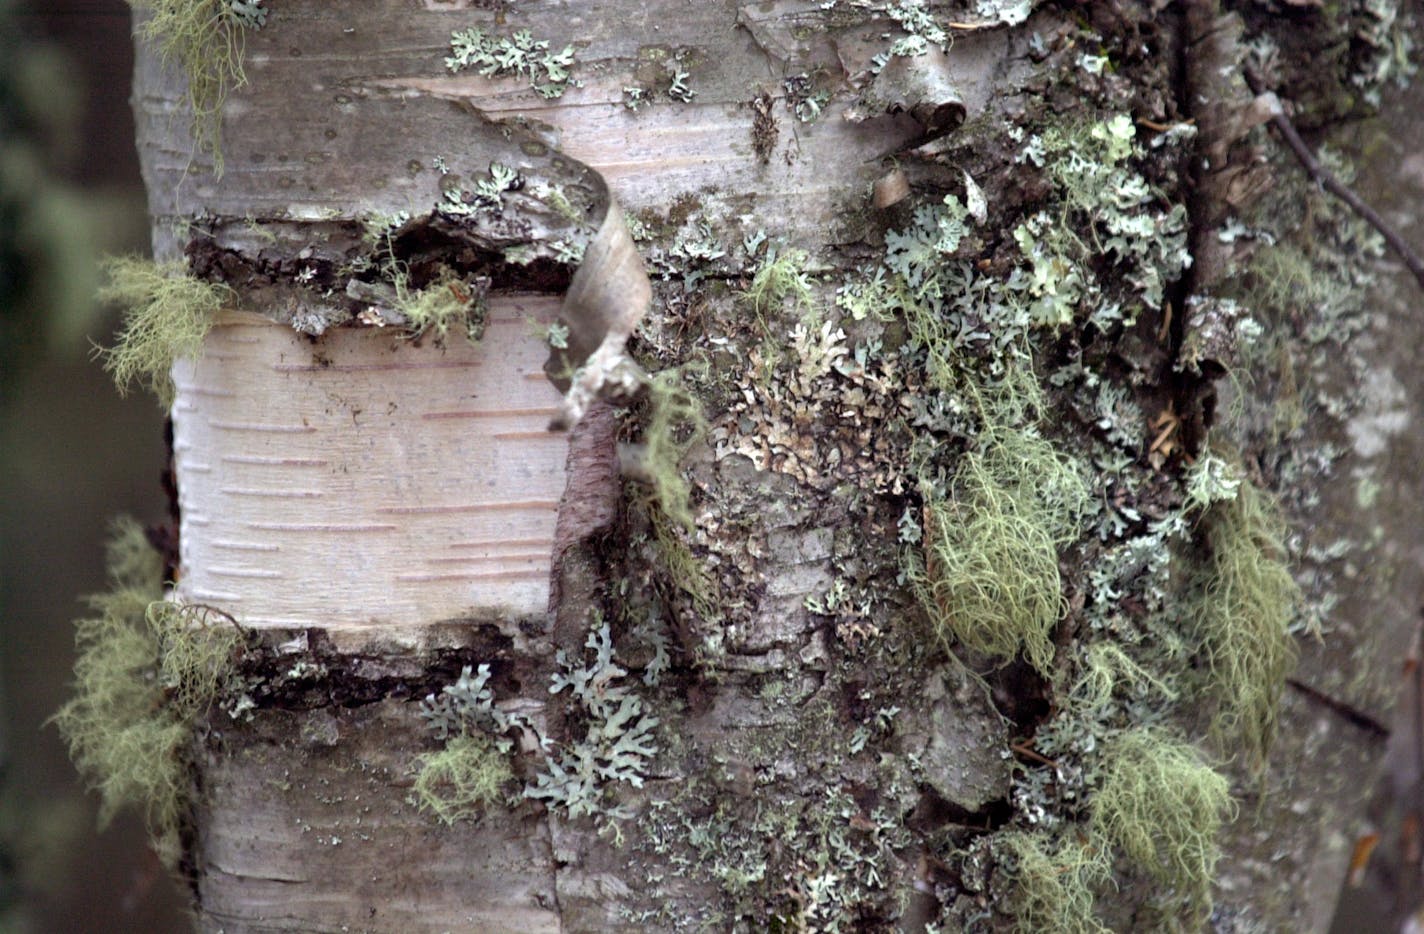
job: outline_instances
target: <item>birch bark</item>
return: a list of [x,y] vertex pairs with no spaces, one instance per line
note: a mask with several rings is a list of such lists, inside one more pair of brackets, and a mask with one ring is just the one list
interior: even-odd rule
[[[186,141],[182,83],[141,47],[134,98],[157,252],[238,290],[197,361],[179,366],[173,442],[181,518],[179,598],[217,605],[257,635],[249,717],[213,713],[196,744],[196,794],[185,866],[202,930],[573,931],[712,929],[920,930],[1027,923],[1010,860],[994,861],[991,837],[1030,818],[1013,789],[1044,762],[1025,739],[1066,702],[1051,678],[969,655],[979,677],[947,657],[898,573],[920,494],[907,468],[919,377],[858,361],[829,314],[865,347],[904,344],[903,324],[861,327],[837,310],[766,342],[742,296],[768,243],[811,256],[813,302],[833,310],[837,287],[883,256],[886,231],[914,223],[909,207],[874,210],[869,191],[900,152],[913,186],[942,195],[970,170],[992,197],[985,241],[1003,240],[1045,184],[1006,148],[1002,129],[1030,110],[1088,124],[1102,112],[1052,84],[1050,67],[1116,29],[1122,72],[1091,80],[1098,93],[1153,124],[1189,119],[1172,56],[1193,54],[1183,24],[1135,8],[1083,24],[1044,8],[1023,25],[958,29],[948,52],[895,58],[877,79],[875,56],[916,30],[912,4],[737,3],[272,2],[265,28],[245,34],[248,83],[223,110],[224,175],[217,179]],[[560,396],[540,372],[568,270],[516,205],[473,234],[436,210],[489,178],[493,163],[577,187],[586,165],[641,228],[657,295],[639,347],[653,362],[703,361],[711,370],[696,384],[712,428],[690,448],[696,531],[660,528],[638,483],[620,479],[618,442],[632,438],[631,422],[602,405],[570,435],[545,430]],[[1380,741],[1306,693],[1288,693],[1279,749],[1300,763],[1268,772],[1271,795],[1241,808],[1221,863],[1218,916],[1301,930],[1325,923],[1361,788],[1311,749],[1369,762]],[[411,788],[420,757],[438,748],[417,702],[486,663],[497,708],[518,721],[513,804],[446,827],[415,805]],[[487,331],[479,343],[408,341],[389,328],[351,325],[347,286],[375,228],[412,269],[438,262],[493,274]],[[452,32],[472,27],[574,47],[576,85],[547,100],[524,79],[446,70]],[[1152,414],[1165,410],[1175,388],[1164,304],[1095,352]],[[1120,867],[1098,910],[1123,930],[1157,922],[1150,867]],[[1064,555],[1069,618],[1055,629],[1060,685],[1070,685],[1094,544]],[[1330,648],[1309,650],[1300,681],[1319,685],[1340,659],[1399,644],[1400,621],[1376,644],[1338,628]],[[1383,720],[1388,674],[1363,664],[1359,703]],[[1055,401],[1068,416],[1048,431],[1092,440],[1102,425]],[[1329,528],[1337,507],[1305,498],[1302,520]],[[668,571],[667,534],[695,563]],[[630,734],[657,754],[607,750]],[[1045,351],[1057,365],[1071,357],[1075,335]],[[1188,184],[1171,175],[1162,198],[1187,198]],[[581,755],[597,782],[566,779]],[[510,261],[518,244],[534,244],[535,262]],[[821,363],[797,362],[821,335]],[[611,721],[595,705],[631,699]],[[581,672],[592,687],[552,692]],[[1008,274],[1002,250],[979,267]],[[1147,470],[1145,420],[1137,464]]]

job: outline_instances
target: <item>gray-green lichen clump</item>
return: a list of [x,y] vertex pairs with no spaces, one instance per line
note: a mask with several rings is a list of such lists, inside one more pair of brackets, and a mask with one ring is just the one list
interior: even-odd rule
[[496,734],[510,725],[493,704],[493,690],[487,685],[491,675],[489,665],[480,665],[477,673],[466,665],[457,681],[423,700],[420,713],[436,739],[444,743],[440,750],[419,756],[413,790],[414,801],[446,824],[477,817],[484,809],[502,803],[514,775],[509,763],[509,741]]
[[[653,731],[659,721],[648,713],[626,670],[616,662],[609,626],[596,618],[584,645],[593,655],[580,662],[560,650],[549,694],[565,693],[584,724],[583,734],[556,744],[529,717],[496,706],[489,664],[465,667],[458,680],[422,701],[420,714],[443,748],[419,757],[413,795],[416,803],[447,823],[476,816],[486,808],[523,799],[540,802],[573,818],[591,817],[612,834],[621,838],[620,820],[629,816],[614,802],[613,791],[620,784],[641,788],[656,747]],[[531,739],[543,760],[519,797],[506,794],[515,775],[509,763],[517,738]],[[655,687],[659,670],[651,665],[644,673],[643,683]]]
[[197,722],[229,684],[243,639],[234,623],[209,609],[164,601],[161,559],[133,519],[118,519],[108,549],[109,590],[88,598],[93,614],[76,622],[75,694],[53,717],[80,774],[100,796],[100,824],[107,824],[120,810],[131,806],[143,816],[156,851],[171,866],[178,857],[178,832],[185,818],[192,787],[186,755]]
[[450,39],[451,55],[445,59],[446,67],[453,73],[469,68],[486,77],[521,76],[544,98],[558,98],[570,86],[577,83],[569,71],[574,62],[574,48],[570,45],[558,51],[551,51],[549,41],[536,39],[527,31],[517,31],[507,37],[490,34],[478,26],[453,32]]
[[105,369],[112,374],[120,391],[125,393],[135,382],[151,391],[165,408],[171,405],[176,391],[171,372],[174,360],[196,358],[216,314],[232,293],[227,287],[190,277],[181,263],[158,264],[138,257],[112,257],[102,265],[106,280],[96,296],[101,301],[121,308],[124,320],[115,346],[101,351]]

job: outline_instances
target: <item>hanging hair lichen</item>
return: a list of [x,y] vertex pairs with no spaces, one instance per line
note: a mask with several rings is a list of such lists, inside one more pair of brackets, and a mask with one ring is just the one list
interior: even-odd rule
[[910,572],[937,632],[987,654],[1008,659],[1021,652],[1038,671],[1047,673],[1053,660],[1052,630],[1065,608],[1058,565],[1059,550],[1077,538],[1080,517],[1089,499],[1088,487],[1075,463],[1030,426],[1030,414],[1040,410],[1039,389],[1026,364],[1011,366],[1000,381],[981,387],[966,380],[980,417],[980,429],[971,449],[960,459],[948,495],[941,495],[926,483],[923,563]]
[[111,257],[101,264],[106,281],[97,294],[99,301],[120,307],[124,320],[115,346],[98,351],[106,371],[112,375],[121,394],[126,394],[135,382],[153,392],[165,409],[172,405],[176,391],[171,372],[174,360],[196,357],[219,309],[232,293],[227,286],[202,281],[188,275],[180,262],[160,264],[135,256]]
[[650,522],[659,563],[671,581],[690,597],[699,616],[710,619],[716,615],[716,582],[706,567],[692,552],[684,537],[695,531],[696,525],[691,506],[691,486],[683,471],[683,460],[694,445],[706,435],[707,423],[701,404],[685,385],[681,370],[665,370],[650,378],[647,388],[647,426],[644,433],[639,471],[646,483],[647,494],[643,499]]
[[144,818],[156,851],[171,866],[178,854],[178,830],[190,790],[184,753],[196,719],[204,714],[230,678],[241,637],[235,626],[204,608],[163,601],[162,562],[136,522],[128,518],[117,520],[108,550],[109,590],[87,599],[95,614],[77,621],[74,696],[52,716],[83,779],[100,795],[100,824],[105,826],[123,807],[134,807]]
[[1112,641],[1102,640],[1093,643],[1083,649],[1080,673],[1070,692],[1069,698],[1085,716],[1094,718],[1106,715],[1112,708],[1115,694],[1119,693],[1128,698],[1145,694],[1167,701],[1175,701],[1179,696],[1170,676],[1154,674],[1136,662],[1121,646]]
[[1094,890],[1109,878],[1109,864],[1104,854],[1089,841],[1075,838],[1071,830],[1056,842],[1047,831],[1012,830],[996,834],[993,845],[1010,880],[1009,901],[1014,919],[1013,929],[1024,934],[1099,934],[1108,930],[1094,915]]
[[648,421],[643,442],[643,466],[649,482],[650,502],[674,523],[687,531],[693,531],[695,524],[690,505],[691,486],[682,471],[682,462],[694,444],[705,436],[707,424],[701,404],[685,386],[680,370],[664,370],[651,377],[648,384]]
[[768,255],[758,268],[751,283],[742,295],[749,301],[759,320],[765,325],[767,315],[780,310],[787,298],[791,298],[794,307],[807,311],[814,306],[810,283],[804,270],[809,256],[804,250],[784,248],[779,251]]
[[1275,735],[1280,697],[1287,677],[1295,664],[1298,652],[1289,629],[1300,594],[1285,562],[1285,525],[1274,503],[1249,482],[1242,482],[1229,497],[1219,497],[1207,507],[1202,523],[1209,554],[1195,576],[1193,595],[1186,607],[1188,631],[1208,664],[1208,698],[1216,705],[1210,732],[1223,749],[1243,750],[1254,767],[1260,767]]
[[1210,910],[1212,880],[1219,855],[1218,832],[1234,808],[1228,780],[1208,765],[1196,749],[1158,728],[1137,727],[1113,737],[1103,754],[1099,786],[1090,806],[1094,832],[1123,853],[1133,869],[1173,888],[1186,902],[1187,912],[1203,919]]
[[395,308],[405,319],[412,338],[417,339],[429,335],[442,345],[452,330],[462,333],[473,344],[483,338],[487,321],[487,309],[483,297],[451,273],[446,272],[425,288],[417,290],[410,290],[406,276],[402,273],[395,277],[396,301]]
[[450,737],[441,750],[420,756],[413,792],[419,806],[432,812],[442,823],[451,824],[458,820],[475,817],[486,808],[503,800],[505,786],[515,778],[507,757],[497,750],[492,740],[477,732]]
[[139,30],[143,39],[154,44],[165,67],[178,67],[187,81],[187,98],[192,111],[191,131],[196,148],[213,156],[215,175],[222,176],[221,130],[222,108],[230,92],[246,83],[243,59],[246,29],[259,27],[265,23],[266,13],[261,0],[128,0],[133,7],[144,14]]

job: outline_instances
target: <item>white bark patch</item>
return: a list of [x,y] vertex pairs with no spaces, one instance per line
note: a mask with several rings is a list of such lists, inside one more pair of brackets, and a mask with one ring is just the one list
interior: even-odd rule
[[1365,459],[1376,457],[1385,451],[1392,437],[1409,428],[1411,414],[1407,405],[1408,395],[1402,383],[1388,369],[1376,369],[1366,374],[1359,390],[1362,400],[1361,411],[1348,422],[1346,427],[1356,454]]
[[541,369],[547,349],[529,322],[552,321],[559,303],[555,295],[491,298],[487,334],[479,345],[452,339],[443,347],[407,341],[388,330],[337,328],[315,342],[255,314],[224,313],[210,334],[201,358],[175,367],[174,452],[182,516],[180,598],[215,605],[250,627],[411,628],[448,618],[543,615],[548,604],[556,511],[565,486],[567,436],[545,429],[561,400]]

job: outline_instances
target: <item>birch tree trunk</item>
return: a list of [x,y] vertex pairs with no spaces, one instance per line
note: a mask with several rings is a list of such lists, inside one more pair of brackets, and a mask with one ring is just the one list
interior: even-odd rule
[[[1320,302],[1245,309],[1280,338],[1272,358],[1217,345],[1202,303],[1236,296],[1223,269],[1266,241],[1233,227],[1290,164],[1264,161],[1272,146],[1239,80],[1240,35],[1208,5],[1184,15],[1129,5],[1015,14],[990,4],[469,2],[271,0],[263,28],[242,31],[247,82],[222,109],[222,176],[189,141],[184,83],[142,42],[134,98],[157,252],[235,290],[197,359],[178,364],[172,440],[180,527],[176,598],[219,608],[252,633],[242,699],[210,714],[194,741],[195,785],[183,866],[201,929],[219,931],[989,930],[1013,925],[1086,930],[1092,913],[1119,930],[1206,921],[1189,885],[1108,836],[1095,909],[1061,885],[1089,836],[1113,738],[1154,721],[1205,737],[1214,695],[1188,689],[1214,667],[1201,645],[1173,657],[1160,640],[1192,575],[1174,569],[1159,593],[1125,571],[1113,606],[1099,573],[1133,541],[1186,568],[1214,550],[1193,518],[1175,540],[1150,529],[1182,505],[1189,464],[1230,438],[1254,484],[1284,488],[1310,607],[1336,592],[1326,545],[1367,527],[1376,550],[1349,559],[1398,569],[1396,589],[1325,611],[1326,642],[1305,644],[1269,758],[1237,757],[1231,737],[1199,746],[1231,778],[1239,806],[1222,834],[1213,923],[1318,930],[1328,919],[1392,688],[1389,666],[1414,624],[1401,616],[1363,633],[1367,609],[1419,589],[1395,535],[1418,515],[1355,439],[1355,491],[1315,495],[1320,404],[1397,380],[1362,342],[1329,389],[1291,387],[1306,424],[1267,424]],[[919,253],[1000,285],[965,288],[937,332],[975,373],[1030,356],[1051,397],[1013,429],[1049,439],[1081,468],[1092,498],[1063,548],[1047,664],[1034,666],[1027,635],[1002,658],[931,623],[912,579],[935,575],[933,497],[968,502],[960,460],[989,443],[970,390],[936,383],[933,345],[874,278],[912,284]],[[652,374],[674,369],[708,420],[703,433],[670,382],[655,382],[650,402],[598,401],[570,432],[551,431],[563,393],[544,373],[571,275],[613,201],[623,210],[655,293],[632,350]],[[438,729],[442,690],[459,682],[508,774],[499,799],[450,824],[419,806],[415,777],[451,739]],[[1171,704],[1119,668],[1095,721],[1072,722],[1090,644],[1129,632],[1133,658],[1173,686]],[[422,289],[475,293],[488,285],[483,336],[409,339],[403,301]],[[1280,69],[1289,77],[1351,23],[1302,13]],[[1108,162],[1098,191],[1065,188],[1074,145]],[[1192,270],[1170,260],[1174,203],[1190,206]],[[1387,430],[1421,398],[1391,388],[1367,416]],[[1008,835],[1053,832],[1046,873]],[[691,523],[681,525],[667,451],[691,480]],[[1212,386],[1225,369],[1246,399],[1232,409]],[[1019,301],[1017,318],[996,318],[988,288]],[[1147,230],[1110,232],[1117,216],[1149,219]],[[1344,93],[1322,77],[1313,103]]]

